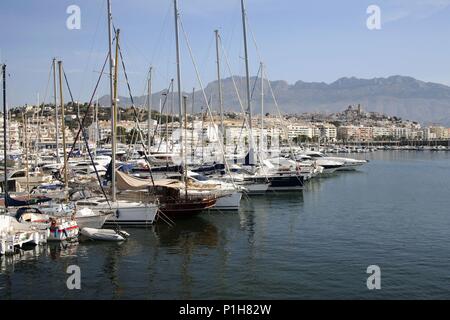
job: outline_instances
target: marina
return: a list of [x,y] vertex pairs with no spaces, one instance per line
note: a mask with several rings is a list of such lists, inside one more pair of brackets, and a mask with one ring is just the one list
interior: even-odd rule
[[[310,181],[301,192],[273,193],[248,199],[243,197],[239,212],[205,212],[189,219],[178,220],[173,228],[163,223],[146,228],[128,229],[131,235],[126,242],[83,242],[68,244],[50,243],[18,255],[0,257],[0,298],[5,299],[201,299],[244,299],[249,296],[259,299],[270,299],[275,295],[280,299],[421,299],[425,294],[422,288],[428,287],[427,297],[442,299],[448,296],[447,276],[449,248],[446,244],[449,240],[447,211],[440,209],[448,204],[449,185],[446,181],[450,178],[449,154],[396,151],[380,151],[358,156],[371,161],[358,171],[339,173]],[[368,291],[366,287],[366,267],[372,264],[379,264],[386,274],[380,291]],[[70,291],[65,289],[66,278],[65,265],[78,264],[82,271],[82,290]],[[50,282],[47,274],[53,275]]]
[[[86,33],[77,23],[81,10],[77,4],[67,7],[66,33],[75,31],[84,45],[74,50],[65,34],[56,49],[33,61],[33,81],[46,88],[43,96],[38,93],[36,103],[11,103],[27,95],[15,76],[21,73],[16,60],[1,60],[0,151],[0,300],[72,300],[128,300],[413,299],[447,299],[450,292],[448,281],[449,257],[450,128],[446,127],[445,97],[450,98],[450,87],[399,76],[372,79],[342,78],[333,83],[300,81],[292,84],[268,77],[274,59],[264,60],[254,29],[253,15],[262,15],[261,7],[253,1],[235,0],[235,8],[214,9],[232,12],[229,23],[210,30],[209,49],[204,48],[207,39],[198,38],[201,17],[211,19],[210,14],[196,12],[186,0],[165,0],[166,12],[154,12],[142,3],[132,20],[117,0],[98,0],[98,7],[85,13],[97,28]],[[441,109],[442,117],[427,114],[427,106]],[[413,103],[420,105],[409,120],[404,116]],[[137,33],[141,42],[156,41],[151,53],[146,43],[135,44]],[[396,102],[393,114],[384,113],[383,104],[389,105]],[[214,310],[195,306],[191,314],[207,310],[210,317]],[[159,37],[154,36],[155,21],[161,24]],[[308,103],[314,103],[314,110],[306,112]],[[292,68],[304,61],[291,60]],[[89,52],[85,42],[92,41]],[[203,78],[215,79],[207,84]]]

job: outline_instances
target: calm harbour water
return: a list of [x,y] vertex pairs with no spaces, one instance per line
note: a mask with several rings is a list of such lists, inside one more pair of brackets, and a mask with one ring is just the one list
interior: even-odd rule
[[[55,244],[28,252],[22,257],[0,257],[0,299],[307,299],[450,299],[450,152],[401,152],[392,151],[348,156],[371,159],[370,163],[358,171],[339,174],[311,181],[303,192],[270,194],[243,200],[240,212],[206,213],[194,218],[180,221],[172,228],[161,224],[148,229],[128,229],[132,236],[126,243],[82,243],[65,246]],[[381,269],[381,290],[369,291],[366,286],[367,275],[366,270],[369,265],[378,265]],[[81,290],[67,290],[67,266],[76,264],[81,268]]]

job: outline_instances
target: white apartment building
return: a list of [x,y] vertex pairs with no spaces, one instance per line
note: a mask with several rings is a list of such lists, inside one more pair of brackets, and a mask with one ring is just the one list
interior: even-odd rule
[[337,129],[335,125],[326,123],[328,124],[324,124],[318,125],[318,133],[322,139],[323,137],[329,141],[335,141],[337,138]]
[[305,136],[309,138],[312,138],[319,135],[320,133],[320,129],[318,132],[318,128],[312,125],[304,124],[292,124],[288,125],[288,137],[289,139],[293,139],[300,136]]
[[394,127],[393,130],[393,135],[395,139],[408,139],[412,137],[412,131],[410,128],[400,127]]

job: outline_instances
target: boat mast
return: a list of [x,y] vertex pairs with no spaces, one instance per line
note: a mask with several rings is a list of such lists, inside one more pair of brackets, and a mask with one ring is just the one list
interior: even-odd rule
[[187,96],[183,96],[184,104],[184,135],[186,138],[186,140],[184,146],[185,150],[184,151],[184,158],[183,163],[184,161],[184,166],[183,171],[184,171],[185,191],[185,198],[187,199],[188,194],[187,183],[188,179],[187,178],[187,130]]
[[98,140],[99,136],[99,132],[98,115],[98,109],[99,105],[98,94],[97,96],[95,110],[95,135],[94,133],[95,141],[95,145],[94,143],[95,149],[95,156],[97,156]]
[[243,36],[244,44],[245,60],[246,82],[247,102],[247,106],[249,121],[249,132],[250,130],[249,141],[250,144],[249,149],[249,164],[252,165],[254,164],[253,136],[252,127],[252,111],[251,106],[250,83],[249,68],[248,53],[247,42],[246,19],[246,14],[245,9],[244,0],[241,0],[242,21],[243,27]]
[[57,101],[57,92],[56,71],[56,58],[53,58],[53,64],[52,62],[53,70],[53,76],[54,92],[54,96],[55,116],[55,135],[56,145],[57,163],[60,163],[61,161],[59,153],[59,121]]
[[[261,157],[263,149],[264,143],[264,66],[262,61],[260,65],[261,75],[261,117],[260,136],[260,144],[259,157]],[[261,163],[261,158],[260,161]]]
[[107,7],[108,13],[107,11],[108,17],[107,15],[108,23],[108,41],[109,63],[109,74],[110,96],[111,122],[111,149],[112,153],[111,168],[112,168],[111,173],[111,196],[112,202],[116,202],[115,170],[115,137],[114,130],[115,126],[114,119],[115,121],[114,112],[115,108],[114,107],[114,103],[115,103],[113,95],[113,67],[112,44],[112,34],[111,25],[112,23],[111,4],[110,0],[107,0]]
[[26,108],[25,111],[22,115],[23,127],[24,133],[24,137],[25,157],[25,162],[26,182],[26,188],[28,196],[29,196],[30,189],[29,188],[29,172],[28,153],[28,144],[27,125],[27,121]]
[[[171,131],[173,135],[173,123],[174,119],[173,115],[174,97],[174,79],[171,79],[171,86],[170,84],[171,90],[171,107],[170,111],[168,106],[166,109],[166,118],[165,116],[166,121],[165,125],[166,129],[165,133],[166,137],[166,154],[170,153],[169,152],[169,117],[171,120]],[[170,148],[173,152],[173,142],[171,138],[171,148]],[[169,91],[167,91],[166,99],[168,96]],[[181,122],[180,124],[180,130],[181,128]]]
[[38,126],[37,135],[37,139],[38,143],[37,144],[35,139],[35,153],[36,155],[34,159],[35,159],[35,163],[37,166],[37,155],[39,150],[38,147],[40,145],[41,141],[41,133],[39,129],[41,123],[39,122],[41,121],[39,116],[40,102],[40,97],[38,92],[37,95],[37,109],[38,109],[37,113],[33,111],[33,124],[34,124],[32,128],[36,125],[37,122]]
[[[172,79],[171,82],[171,106],[170,110],[171,124],[171,132],[172,136],[171,143],[171,148],[173,154],[174,146],[173,136],[174,128],[174,103],[175,99],[174,88],[174,79]],[[181,122],[180,124],[180,130],[181,128]],[[187,141],[187,136],[186,139]]]
[[204,120],[203,105],[201,108],[201,150],[202,158],[201,156],[202,162],[203,164],[204,162]]
[[194,163],[194,110],[195,92],[195,88],[194,86],[192,93],[192,102],[191,121],[192,128],[191,132],[191,163]]
[[150,67],[149,71],[148,86],[148,133],[148,142],[148,154],[150,154],[151,144],[151,135],[152,120],[151,116],[152,104],[152,71],[153,67]]
[[[178,23],[179,15],[177,3],[177,0],[174,0],[174,7],[175,25],[175,29],[176,51],[176,55],[177,77],[178,95],[179,113],[179,117],[180,129],[182,125],[183,121],[183,110],[182,112],[183,107],[182,92],[181,77],[180,58],[179,35],[179,21]],[[180,130],[180,152],[180,158],[183,159],[183,149],[182,145],[184,141],[183,140],[183,130]]]
[[5,209],[7,210],[8,206],[7,201],[8,190],[7,165],[7,140],[6,136],[7,132],[7,116],[6,95],[6,66],[4,63],[2,66],[3,92],[3,129],[4,133],[3,137],[4,147],[4,200]]
[[[80,114],[79,101],[76,101],[77,107],[78,129],[78,130],[82,130],[80,118]],[[83,140],[79,139],[79,145],[78,147],[80,156],[81,156],[82,146],[82,141]]]
[[219,43],[220,40],[219,35],[219,31],[215,29],[216,48],[217,68],[218,89],[219,101],[219,106],[221,125],[221,132],[222,138],[224,141],[224,125],[223,104],[223,97],[221,80],[220,65]]
[[62,61],[58,61],[59,75],[59,84],[60,94],[61,116],[61,124],[63,144],[64,169],[64,180],[65,190],[69,189],[68,188],[67,163],[66,149],[65,130],[65,118],[64,105],[63,92],[62,71]]
[[117,108],[118,92],[117,88],[118,84],[118,69],[119,49],[119,45],[120,29],[117,29],[116,34],[116,51],[115,55],[114,76],[114,99],[112,117],[112,187],[111,191],[112,193],[112,202],[116,202],[116,191],[115,170],[116,144],[117,128],[116,130],[117,114]]

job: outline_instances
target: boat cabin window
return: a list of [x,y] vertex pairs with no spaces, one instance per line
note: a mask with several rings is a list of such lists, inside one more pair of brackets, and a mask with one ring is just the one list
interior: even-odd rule
[[201,175],[196,175],[191,178],[193,178],[198,181],[206,181],[210,180],[205,176]]
[[94,202],[77,202],[77,205],[82,206],[97,206],[98,204]]
[[315,158],[321,158],[324,157],[320,154],[309,154],[310,157]]
[[13,173],[10,178],[14,178],[25,177],[25,172],[21,171],[18,171],[20,172]]

